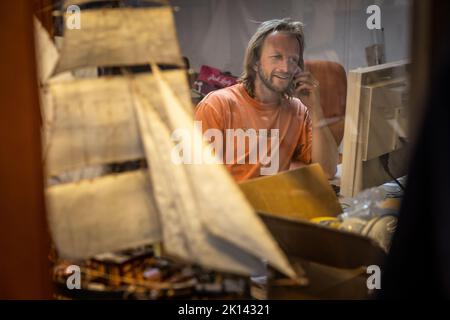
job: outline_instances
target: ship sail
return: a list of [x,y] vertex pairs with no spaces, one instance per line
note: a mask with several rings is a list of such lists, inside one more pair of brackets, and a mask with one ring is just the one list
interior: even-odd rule
[[137,65],[152,62],[152,73],[147,73],[64,81],[46,81],[45,91],[50,97],[51,107],[44,122],[47,134],[45,158],[47,176],[57,175],[67,171],[120,161],[143,159],[147,160],[148,168],[119,174],[110,174],[92,179],[48,186],[46,190],[51,233],[59,253],[68,258],[88,258],[95,254],[145,243],[163,242],[164,252],[187,262],[218,270],[248,275],[263,272],[263,259],[286,275],[295,276],[286,257],[223,166],[216,164],[177,164],[171,161],[171,152],[175,145],[171,135],[177,128],[189,129],[193,143],[202,150],[207,158],[212,156],[202,139],[201,132],[192,131],[193,123],[192,109],[186,78],[181,70],[160,71],[157,64],[181,65],[181,55],[178,46],[171,8],[163,7],[140,9],[127,8],[82,10],[82,29],[65,31],[63,46],[54,73],[86,67]]
[[81,22],[80,29],[65,29],[64,40],[60,58],[55,71],[57,73],[77,68],[111,66],[140,65],[145,64],[151,60],[161,64],[182,65],[182,61],[174,26],[173,15],[170,7],[164,6],[156,8],[145,8],[135,9],[131,8],[111,9],[83,10],[81,14]]

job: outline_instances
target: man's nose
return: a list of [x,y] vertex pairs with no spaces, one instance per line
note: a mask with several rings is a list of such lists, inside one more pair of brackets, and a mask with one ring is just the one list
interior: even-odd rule
[[289,61],[287,59],[283,59],[280,64],[279,67],[279,68],[281,72],[288,73],[289,71]]
[[280,71],[286,73],[291,73],[295,70],[296,66],[288,59],[284,59],[280,62],[279,69]]

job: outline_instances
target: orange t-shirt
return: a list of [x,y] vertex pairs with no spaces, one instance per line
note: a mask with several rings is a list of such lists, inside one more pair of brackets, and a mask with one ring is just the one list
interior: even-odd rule
[[[274,154],[272,148],[276,148],[276,144],[272,144],[270,139],[277,134],[279,143],[278,159],[278,167],[274,173],[289,169],[292,158],[307,164],[311,163],[312,135],[312,121],[306,106],[298,98],[284,99],[280,105],[268,104],[263,104],[250,97],[242,83],[238,84],[226,88],[211,92],[198,104],[195,114],[196,121],[201,121],[203,134],[208,129],[219,129],[223,136],[223,160],[228,170],[238,182],[257,177],[261,175],[261,167],[270,167],[272,162],[261,161],[260,154],[256,152],[258,158],[256,162],[251,160],[250,151],[250,138],[245,138],[245,154],[241,154],[243,149],[237,150],[238,146],[236,135],[231,139],[227,139],[230,135],[230,129],[240,129],[246,132],[257,132],[258,142],[261,135],[266,137],[265,149],[268,156]],[[235,153],[230,157],[231,161],[226,159],[228,150]],[[244,155],[239,159],[238,154]],[[274,131],[271,129],[279,129]]]

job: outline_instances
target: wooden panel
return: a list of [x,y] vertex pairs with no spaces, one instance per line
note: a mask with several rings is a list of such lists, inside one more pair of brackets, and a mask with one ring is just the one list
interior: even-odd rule
[[353,190],[358,189],[358,182],[356,177],[358,177],[357,171],[360,171],[361,159],[357,157],[362,153],[357,150],[361,146],[358,142],[358,133],[360,130],[360,109],[359,107],[361,99],[361,87],[354,84],[360,84],[362,80],[362,73],[350,72],[348,76],[347,99],[346,115],[345,124],[343,144],[342,172],[340,193],[343,195],[353,195]]
[[50,264],[48,258],[50,243],[46,222],[43,191],[43,179],[41,157],[40,130],[40,115],[38,101],[36,69],[34,59],[32,1],[26,0],[0,1],[0,41],[3,45],[0,51],[0,59],[2,63],[2,71],[0,75],[0,141],[0,254],[0,299],[42,299],[51,298]]
[[[380,99],[378,90],[405,82],[409,66],[408,61],[400,61],[391,63],[353,70],[349,72],[348,83],[347,104],[343,148],[343,158],[340,195],[347,196],[353,196],[363,189],[381,184],[392,179],[381,180],[381,177],[387,177],[380,165],[374,162],[379,162],[378,158],[381,154],[390,153],[397,149],[404,155],[399,158],[406,159],[408,150],[401,147],[398,141],[398,135],[392,127],[381,115],[380,108],[392,106],[391,104],[383,106],[388,100]],[[404,127],[408,109],[402,111],[401,116],[396,110],[392,110],[393,120],[402,117],[402,124]],[[396,169],[392,173],[397,176],[406,171],[407,161],[401,164],[397,161]],[[376,123],[377,119],[382,120],[382,124]],[[370,165],[365,165],[365,161],[370,161]],[[373,184],[376,180],[380,184]]]

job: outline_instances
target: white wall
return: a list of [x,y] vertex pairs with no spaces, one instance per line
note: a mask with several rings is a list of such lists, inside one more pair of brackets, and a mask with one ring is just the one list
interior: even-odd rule
[[387,62],[409,58],[409,12],[412,0],[268,0],[171,0],[171,4],[179,9],[175,14],[178,36],[183,54],[189,58],[192,67],[197,70],[203,64],[210,65],[237,75],[241,73],[244,51],[249,39],[256,29],[259,22],[275,18],[290,17],[305,23],[305,38],[306,44],[305,59],[324,59],[340,62],[347,70],[366,66],[365,47],[375,43],[375,32],[367,29],[366,24],[366,8],[372,4],[378,4],[381,9],[381,19],[385,41]]

